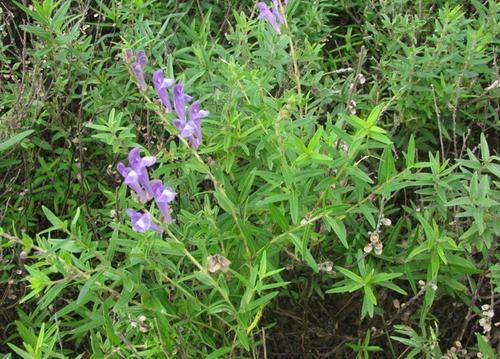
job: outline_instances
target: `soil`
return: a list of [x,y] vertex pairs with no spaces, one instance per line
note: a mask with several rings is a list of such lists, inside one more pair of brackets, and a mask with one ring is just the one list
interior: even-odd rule
[[[390,292],[378,291],[379,308],[383,310],[385,317],[375,314],[373,318],[360,319],[362,297],[359,292],[344,294],[326,294],[323,298],[316,293],[306,298],[303,285],[290,284],[288,293],[295,293],[296,300],[291,296],[284,296],[277,299],[271,308],[267,310],[262,322],[268,326],[265,335],[266,350],[260,357],[267,358],[356,358],[356,353],[347,345],[360,343],[369,329],[371,333],[370,345],[378,346],[383,350],[371,353],[370,358],[404,358],[409,351],[408,347],[390,338],[390,335],[395,335],[393,326],[399,324],[406,325],[418,331],[419,313],[415,311],[421,308],[422,298],[418,298],[404,309],[398,309],[394,306],[409,300],[412,295],[406,297]],[[434,320],[439,325],[439,346],[443,352],[452,347],[463,325],[468,308],[459,299],[444,295],[436,300],[432,309]],[[463,347],[475,346],[476,340],[474,332],[481,332],[477,317],[467,325],[462,341]],[[499,331],[496,336],[493,332],[490,344],[494,347],[500,344]],[[426,324],[435,328],[433,320]],[[410,294],[410,289],[406,288]]]

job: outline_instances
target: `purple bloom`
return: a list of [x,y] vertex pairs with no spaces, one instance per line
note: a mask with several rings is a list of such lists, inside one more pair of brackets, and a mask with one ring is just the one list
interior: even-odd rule
[[193,148],[198,149],[200,145],[202,140],[201,123],[201,119],[209,115],[208,111],[201,110],[199,101],[195,101],[189,109],[189,121],[178,119],[174,120],[174,125],[179,131],[179,135],[184,138],[187,138]]
[[145,91],[147,88],[147,86],[144,75],[144,69],[147,64],[148,60],[144,52],[145,51],[137,51],[136,54],[136,60],[132,65],[132,69],[136,77],[139,88],[141,91]]
[[133,53],[131,49],[126,49],[124,55],[124,59],[126,63],[130,63],[132,59],[133,55]]
[[267,20],[274,29],[280,34],[281,34],[281,29],[275,14],[274,14],[264,2],[260,2],[256,4],[258,8],[259,8],[260,12],[259,18]]
[[177,113],[178,119],[184,121],[186,120],[185,113],[185,107],[188,101],[189,101],[193,98],[185,93],[184,90],[184,85],[181,83],[175,86],[173,90],[174,106]]
[[[272,0],[273,4],[272,9],[272,11],[275,17],[280,24],[284,24],[285,22],[285,20],[283,15],[281,12],[280,5],[278,0]],[[285,3],[286,5],[286,2]]]
[[172,112],[172,106],[170,102],[168,93],[167,89],[173,86],[175,80],[168,78],[164,78],[163,72],[162,70],[158,70],[153,73],[153,83],[156,91],[163,105],[164,105],[168,112]]
[[155,164],[156,160],[156,156],[146,156],[142,158],[140,156],[140,148],[136,147],[129,151],[128,160],[130,165],[133,170],[138,174],[138,178],[139,182],[146,191],[147,200],[151,199],[152,195],[151,186],[150,182],[147,168]]
[[172,219],[170,213],[170,208],[169,203],[173,201],[176,195],[175,191],[170,187],[165,187],[161,180],[152,180],[151,184],[153,196],[158,207],[162,213],[164,218],[167,223],[171,223]]
[[142,233],[148,230],[152,230],[162,234],[162,229],[155,223],[153,221],[150,214],[132,210],[133,209],[127,209],[127,212],[130,218],[132,223],[132,227],[134,231]]
[[139,199],[142,203],[147,203],[148,197],[146,193],[141,186],[139,182],[139,174],[131,168],[126,166],[121,162],[117,164],[117,169],[124,178],[124,183],[130,187],[137,195]]
[[193,98],[184,93],[184,84],[178,84],[173,88],[174,105],[178,118],[173,121],[174,126],[178,129],[180,136],[188,139],[192,147],[196,149],[200,146],[202,140],[201,123],[201,119],[209,115],[208,111],[201,110],[199,101],[194,102],[189,109],[189,120],[186,120],[186,108],[187,102]]
[[128,159],[130,167],[126,167],[121,161],[117,166],[117,169],[124,178],[124,183],[128,185],[133,191],[135,191],[139,199],[144,204],[152,198],[151,184],[150,183],[147,167],[152,166],[156,161],[156,157],[152,156],[140,157],[140,149],[136,147],[129,151]]
[[191,106],[189,110],[189,114],[190,122],[192,122],[194,127],[194,132],[196,136],[191,136],[191,142],[192,146],[196,149],[198,148],[202,141],[201,119],[208,116],[209,112],[201,109],[199,101],[195,101]]

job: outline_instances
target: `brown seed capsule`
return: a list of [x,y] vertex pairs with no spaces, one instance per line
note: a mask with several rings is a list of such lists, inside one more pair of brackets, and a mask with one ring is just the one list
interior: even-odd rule
[[389,218],[383,218],[381,221],[381,223],[385,226],[391,226],[392,222]]
[[223,256],[219,254],[215,254],[207,257],[207,263],[208,271],[212,273],[217,273],[215,272],[221,271],[225,273],[229,270],[229,266],[231,263],[228,259]]
[[373,245],[370,243],[368,244],[364,247],[364,251],[366,254],[370,253],[373,249]]
[[370,241],[373,243],[375,243],[379,241],[379,236],[376,232],[372,232],[370,235]]
[[331,261],[327,261],[320,263],[318,266],[318,270],[324,272],[328,273],[332,273],[333,271],[333,262]]

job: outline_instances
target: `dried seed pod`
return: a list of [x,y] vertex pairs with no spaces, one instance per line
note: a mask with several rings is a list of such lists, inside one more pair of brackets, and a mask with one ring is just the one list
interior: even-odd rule
[[318,266],[318,270],[324,272],[328,273],[332,273],[333,271],[333,262],[331,261],[327,261],[320,263]]
[[366,254],[370,253],[373,249],[373,245],[370,243],[368,244],[364,247],[364,251]]
[[387,218],[382,218],[381,223],[385,226],[391,226],[392,224],[392,223],[391,219]]
[[214,273],[221,271],[225,274],[227,272],[231,263],[228,259],[223,256],[219,254],[215,254],[215,255],[208,256],[207,261],[207,265],[209,272]]

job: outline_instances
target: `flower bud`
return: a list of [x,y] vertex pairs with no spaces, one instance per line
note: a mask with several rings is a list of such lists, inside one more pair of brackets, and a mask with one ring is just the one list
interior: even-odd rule
[[381,223],[385,226],[391,226],[392,222],[391,219],[387,218],[382,218]]
[[371,243],[367,244],[364,248],[364,252],[367,254],[370,253],[373,249],[373,247]]

